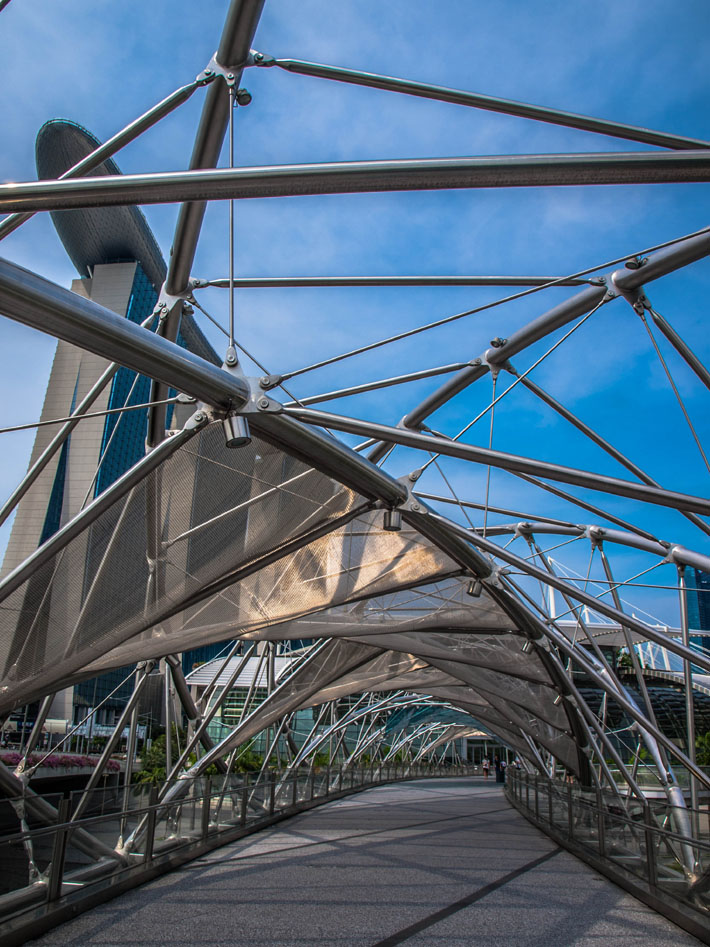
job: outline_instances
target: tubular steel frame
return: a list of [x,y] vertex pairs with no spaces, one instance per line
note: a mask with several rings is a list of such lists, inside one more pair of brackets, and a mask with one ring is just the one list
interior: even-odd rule
[[[707,536],[710,500],[665,488],[514,365],[510,361],[558,330],[622,299],[653,322],[700,381],[710,389],[710,372],[667,319],[653,308],[645,292],[649,283],[710,255],[710,231],[691,234],[652,252],[630,253],[634,266],[561,276],[234,277],[230,215],[230,277],[197,279],[191,273],[206,204],[211,200],[382,191],[710,181],[710,144],[700,140],[436,86],[290,59],[274,59],[251,49],[264,0],[232,0],[216,56],[198,77],[159,103],[56,180],[0,185],[0,240],[40,211],[181,201],[166,281],[155,314],[141,327],[8,261],[0,260],[0,310],[6,317],[62,339],[111,362],[0,511],[0,523],[10,514],[121,366],[152,379],[146,456],[0,582],[0,603],[208,425],[237,417],[266,442],[359,496],[350,510],[283,540],[253,562],[234,569],[168,606],[135,636],[368,516],[385,514],[384,530],[413,534],[446,559],[453,590],[468,586],[468,620],[438,629],[435,604],[430,575],[391,586],[392,602],[383,593],[354,595],[290,673],[274,681],[273,659],[283,626],[267,624],[253,637],[265,643],[239,721],[216,746],[206,732],[258,644],[245,655],[220,662],[200,704],[196,704],[174,654],[155,654],[136,674],[134,691],[84,793],[66,819],[28,787],[37,724],[15,774],[0,764],[0,789],[45,823],[80,821],[125,725],[135,746],[138,698],[155,660],[165,658],[166,707],[173,687],[191,733],[177,759],[168,761],[166,782],[130,834],[111,849],[83,827],[73,829],[74,844],[98,861],[126,866],[154,834],[156,820],[176,808],[213,763],[224,778],[218,806],[238,790],[227,781],[237,751],[264,730],[269,750],[243,805],[274,811],[274,798],[307,767],[312,776],[317,753],[330,746],[328,768],[339,764],[338,791],[346,770],[365,760],[381,768],[399,754],[415,765],[443,745],[453,761],[466,726],[433,721],[401,727],[387,747],[387,717],[408,707],[464,711],[509,744],[531,772],[546,778],[561,762],[587,792],[610,791],[624,808],[649,803],[637,767],[623,760],[605,722],[607,699],[622,707],[650,755],[686,884],[697,894],[710,868],[697,854],[699,792],[710,790],[710,777],[696,764],[693,719],[694,672],[710,673],[710,657],[690,646],[685,569],[710,570],[710,554],[660,539],[535,478],[559,482],[680,512]],[[582,288],[471,360],[401,374],[283,403],[268,393],[285,380],[355,353],[282,374],[249,380],[237,363],[233,313],[234,288],[429,286],[527,286],[522,295],[553,287]],[[234,168],[216,168],[228,129],[233,156],[233,106],[242,71],[252,67],[266,67],[510,114],[660,147],[670,151],[512,156]],[[630,480],[468,444],[426,426],[432,415],[480,379],[504,372],[634,475]],[[529,516],[466,497],[446,497],[413,490],[423,470],[439,457],[455,458],[488,470],[500,467],[627,528],[570,523],[537,512]],[[188,170],[120,176],[89,176],[102,162],[182,104],[201,86],[208,88]],[[608,557],[609,546],[630,548],[678,570],[679,635],[628,614]],[[230,347],[221,369],[176,344],[181,319],[188,301],[205,286],[230,289]],[[688,724],[685,748],[662,731],[654,714],[636,644],[650,641],[681,662]],[[439,376],[449,377],[394,425],[312,409],[312,405]],[[543,536],[588,542],[604,568],[611,603],[562,577],[538,540]],[[529,662],[528,699],[503,693],[482,645],[462,658],[458,633],[473,641],[488,635]],[[603,621],[611,622],[629,656],[640,700],[618,678],[602,648]],[[169,388],[199,402],[185,428],[167,437],[165,419]],[[422,466],[399,480],[382,466],[396,444],[421,452]],[[426,617],[399,632],[397,597],[409,589],[421,596]],[[423,501],[484,512],[484,528],[460,525]],[[574,682],[577,668],[605,694],[602,717],[591,711]],[[147,555],[155,571],[145,601],[159,602],[160,560],[166,547],[155,529]],[[356,617],[341,635],[338,626],[361,601],[378,617],[382,632],[364,630]],[[300,749],[292,740],[298,711],[320,707]],[[488,628],[472,609],[480,598],[505,617],[508,627]],[[289,765],[277,784],[269,774],[269,758],[284,745]],[[148,494],[148,519],[159,526],[160,486],[157,480]],[[254,700],[264,661],[270,669],[266,701]],[[52,695],[68,682],[48,680],[41,716],[47,717]],[[572,616],[573,631],[553,613],[556,593]],[[353,449],[330,431],[363,435],[365,444]],[[487,525],[488,512],[520,517],[515,523]],[[343,713],[338,700],[360,694],[357,705]],[[525,558],[507,548],[516,539],[528,544]],[[691,798],[686,800],[678,772],[687,774]],[[509,671],[510,687],[525,674]],[[542,602],[529,594],[537,582]]]

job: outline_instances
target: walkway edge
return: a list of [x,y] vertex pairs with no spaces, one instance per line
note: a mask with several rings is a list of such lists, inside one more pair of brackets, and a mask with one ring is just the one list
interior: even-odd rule
[[506,797],[511,805],[535,827],[563,848],[642,902],[706,944],[710,944],[710,918],[704,922],[698,914],[694,915],[687,911],[677,902],[658,889],[653,893],[643,888],[635,877],[618,866],[613,865],[603,860],[590,851],[552,828],[548,824],[536,819],[533,814],[515,800],[506,788]]
[[202,856],[208,852],[226,846],[304,812],[371,789],[403,782],[414,782],[429,779],[436,780],[443,777],[415,775],[411,777],[407,776],[335,791],[326,796],[302,801],[245,826],[236,826],[182,847],[176,851],[155,857],[148,867],[142,864],[133,869],[126,869],[118,876],[108,876],[105,880],[93,883],[89,892],[66,895],[49,908],[44,903],[0,924],[0,941],[3,947],[16,947],[96,907]]

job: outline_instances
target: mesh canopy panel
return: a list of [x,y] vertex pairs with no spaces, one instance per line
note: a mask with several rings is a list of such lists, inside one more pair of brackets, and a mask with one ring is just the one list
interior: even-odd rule
[[344,641],[335,641],[324,643],[292,672],[255,711],[245,718],[214,750],[210,751],[202,761],[195,764],[198,769],[207,760],[217,757],[230,749],[247,741],[265,728],[301,706],[308,707],[315,703],[314,696],[331,683],[345,676],[352,670],[365,664],[378,654],[377,649]]
[[470,688],[460,687],[438,687],[426,690],[428,695],[442,698],[468,711],[486,727],[518,749],[525,755],[529,756],[529,747],[520,739],[518,727],[522,728],[569,768],[576,771],[578,767],[576,744],[567,734],[557,730],[538,720],[532,715],[514,711],[511,705],[504,710],[490,703],[482,704],[480,695]]
[[[14,706],[41,691],[47,691],[162,618],[228,572],[243,567],[293,537],[348,513],[362,499],[333,481],[257,439],[241,450],[226,450],[220,424],[213,424],[202,431],[111,507],[0,603],[0,709]],[[129,646],[119,665],[137,657]],[[172,643],[163,639],[161,654],[173,650]]]
[[565,711],[553,702],[557,692],[549,687],[522,680],[484,668],[480,668],[455,661],[456,653],[452,651],[449,661],[439,661],[432,662],[435,667],[446,672],[452,677],[471,686],[487,700],[492,701],[504,700],[511,705],[516,705],[525,710],[539,715],[554,726],[563,729],[568,725]]
[[405,650],[426,658],[430,663],[453,658],[463,665],[488,668],[532,682],[549,683],[549,676],[537,658],[522,654],[520,650],[519,639],[508,636],[458,632],[449,633],[443,631],[421,632],[398,635],[366,636],[363,641],[395,650]]
[[[320,637],[324,636],[379,635],[387,633],[454,628],[501,631],[511,629],[511,620],[497,603],[484,592],[478,597],[471,597],[466,592],[469,580],[458,577],[449,577],[434,583],[398,591],[387,595],[375,594],[367,600],[342,607],[331,608],[327,611],[280,627],[278,631],[278,639]],[[414,539],[418,534],[407,534],[403,531],[400,535],[411,535]],[[428,545],[420,537],[419,542]]]
[[426,673],[425,662],[409,654],[398,654],[391,652],[385,652],[372,660],[371,662],[341,678],[331,685],[318,692],[308,703],[317,704],[360,692],[403,688],[398,682],[409,676],[407,672]]
[[[213,424],[185,445],[76,537],[0,604],[0,709],[12,707],[41,692],[101,670],[242,634],[361,596],[374,595],[456,570],[452,561],[412,530],[392,534],[381,529],[381,512],[370,512],[336,529],[337,522],[365,504],[363,498],[259,439],[240,450],[226,450],[220,425]],[[330,524],[335,530],[275,560],[280,546]],[[215,582],[221,589],[209,595]]]
[[[457,567],[451,560],[414,531],[388,532],[382,530],[382,511],[372,511],[245,577],[206,600],[179,613],[92,664],[90,670],[125,664],[129,656],[133,659],[240,635],[247,638],[273,637],[278,640],[285,638],[283,622],[361,596],[374,595],[436,575],[449,573]],[[331,637],[327,627],[322,626],[318,635],[303,628],[297,638]]]

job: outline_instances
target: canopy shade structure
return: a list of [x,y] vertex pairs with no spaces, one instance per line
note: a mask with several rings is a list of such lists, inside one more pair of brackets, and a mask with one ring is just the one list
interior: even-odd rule
[[[27,472],[0,510],[9,537],[0,582],[0,715],[10,723],[31,712],[32,730],[7,793],[24,781],[44,723],[65,699],[69,729],[107,703],[87,697],[88,683],[124,673],[115,735],[127,728],[135,750],[140,698],[162,674],[162,727],[187,731],[175,757],[168,746],[160,804],[179,801],[189,780],[229,769],[260,739],[264,773],[272,755],[297,771],[325,754],[347,767],[365,759],[457,759],[469,753],[468,739],[484,732],[508,747],[531,773],[564,772],[583,786],[644,800],[638,767],[651,771],[681,836],[710,779],[696,761],[692,692],[707,689],[710,661],[704,578],[710,571],[707,429],[710,352],[702,323],[710,229],[695,216],[710,175],[710,153],[703,129],[650,129],[621,115],[605,118],[432,83],[284,58],[254,50],[276,36],[260,0],[232,0],[214,58],[190,81],[103,142],[74,121],[49,119],[36,141],[37,171],[1,184],[0,312],[9,331],[47,334],[59,342]],[[367,144],[331,133],[275,135],[269,108],[301,87],[329,126],[329,101],[361,105]],[[16,250],[21,236],[49,216],[79,276],[70,290]],[[422,156],[426,144],[386,133],[385,91],[441,121],[440,156]],[[664,731],[645,683],[660,675],[684,690],[687,733]],[[140,150],[151,128],[168,117],[193,144],[190,158],[174,149],[167,164]],[[178,203],[171,246],[160,216],[160,247],[139,205]],[[657,217],[646,232],[628,209],[655,202]],[[598,207],[608,243],[591,246],[590,223]],[[196,131],[181,104],[194,95],[203,99]],[[614,731],[605,714],[611,702],[634,739]],[[458,122],[477,153],[459,156]],[[113,155],[128,144],[129,152],[124,176]],[[541,234],[521,239],[532,218]],[[536,131],[516,138],[522,119]],[[141,826],[119,855],[139,844]]]

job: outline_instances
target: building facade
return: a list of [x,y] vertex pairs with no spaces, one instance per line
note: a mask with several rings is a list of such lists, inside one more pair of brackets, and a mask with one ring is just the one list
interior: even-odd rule
[[[1,572],[4,577],[145,455],[148,408],[137,409],[83,419],[74,429],[18,504]],[[145,322],[154,310],[166,272],[165,262],[142,214],[136,207],[59,212],[51,215],[59,236],[80,276],[72,282],[72,291],[138,324]],[[49,715],[54,722],[78,723],[90,710],[102,704],[92,720],[93,733],[112,726],[133,689],[132,667],[116,669],[57,694]],[[40,421],[69,416],[109,367],[108,361],[60,340],[57,345]],[[39,131],[36,150],[39,178],[57,177],[101,144],[92,134],[72,122],[51,121]],[[150,401],[151,381],[121,366],[88,410],[93,414],[140,405]],[[220,360],[190,315],[184,317],[178,343],[217,365]],[[31,467],[51,443],[58,429],[51,425],[38,428],[30,460]],[[183,657],[186,668],[215,656],[224,645],[214,645]],[[28,729],[36,712],[32,706],[15,715]],[[121,173],[110,159],[92,173],[105,174]],[[168,407],[167,424],[171,424],[172,406]]]

